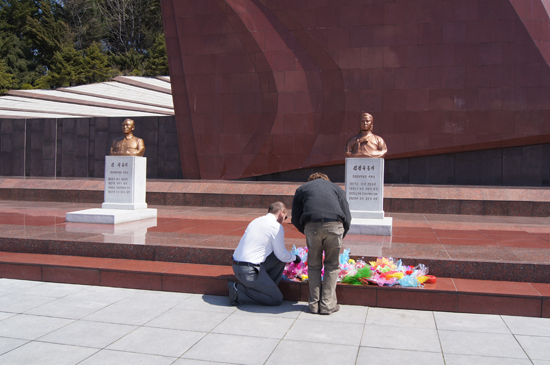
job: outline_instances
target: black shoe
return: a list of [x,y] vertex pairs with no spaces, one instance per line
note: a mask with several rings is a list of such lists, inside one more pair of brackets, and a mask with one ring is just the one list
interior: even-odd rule
[[320,312],[321,315],[329,315],[333,313],[338,312],[340,309],[340,305],[337,304],[333,310],[329,312]]
[[229,301],[230,305],[234,306],[238,306],[239,304],[238,300],[237,299],[238,295],[236,285],[236,283],[232,281],[228,281],[228,285]]

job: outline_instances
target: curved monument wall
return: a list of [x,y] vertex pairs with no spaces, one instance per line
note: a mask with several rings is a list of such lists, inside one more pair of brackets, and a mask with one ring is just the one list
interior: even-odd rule
[[184,178],[237,179],[298,169],[343,164],[343,150],[347,139],[357,132],[359,111],[369,111],[374,117],[374,132],[385,139],[389,152],[386,159],[401,159],[500,148],[550,143],[550,4],[541,0],[202,0],[161,0],[183,173]]

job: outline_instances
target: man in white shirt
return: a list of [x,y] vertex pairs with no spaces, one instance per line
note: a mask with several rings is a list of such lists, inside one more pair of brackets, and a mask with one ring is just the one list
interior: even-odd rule
[[281,201],[270,204],[267,214],[252,221],[248,226],[233,255],[233,270],[238,282],[229,281],[228,285],[230,305],[238,305],[243,302],[251,302],[269,305],[280,305],[283,300],[283,295],[278,287],[286,263],[291,262],[300,263],[300,257],[287,251],[284,244],[284,230],[282,223],[287,217],[287,211],[285,206]]

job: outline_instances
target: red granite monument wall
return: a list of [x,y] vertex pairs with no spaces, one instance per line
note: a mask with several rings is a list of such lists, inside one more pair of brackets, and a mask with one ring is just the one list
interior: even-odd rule
[[235,179],[298,169],[342,164],[345,141],[358,130],[357,120],[360,111],[367,111],[374,115],[374,132],[387,140],[389,160],[509,147],[519,147],[550,142],[550,2],[542,0],[193,0],[161,0],[183,173],[184,178]]

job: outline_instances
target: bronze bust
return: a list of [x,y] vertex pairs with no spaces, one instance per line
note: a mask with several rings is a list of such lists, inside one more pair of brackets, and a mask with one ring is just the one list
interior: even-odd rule
[[373,128],[373,118],[371,114],[367,113],[362,113],[359,118],[360,132],[348,140],[344,154],[348,157],[359,158],[383,158],[387,153],[387,148],[383,139],[372,132]]
[[132,131],[135,130],[135,125],[133,119],[125,119],[122,124],[122,131],[124,134],[123,136],[114,140],[110,151],[110,155],[121,156],[144,156],[145,148],[143,140],[134,136]]

